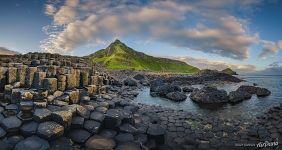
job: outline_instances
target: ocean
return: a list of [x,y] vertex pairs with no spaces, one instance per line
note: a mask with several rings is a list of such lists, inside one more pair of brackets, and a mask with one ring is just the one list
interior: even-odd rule
[[[247,85],[255,83],[259,86],[269,89],[271,91],[271,95],[266,97],[258,97],[254,94],[251,99],[235,104],[210,105],[205,105],[196,103],[189,99],[189,96],[184,102],[174,102],[163,98],[150,96],[149,88],[145,88],[140,91],[139,94],[135,100],[137,103],[141,103],[151,105],[158,105],[163,107],[168,108],[187,111],[195,114],[210,115],[225,119],[236,118],[251,119],[257,116],[261,115],[270,108],[279,105],[282,101],[282,76],[272,76],[247,75],[243,76],[237,76],[240,78],[245,80],[246,82],[228,84],[223,86],[218,86],[217,88],[226,90],[228,92],[235,90],[241,85]],[[203,85],[193,85],[199,88]]]

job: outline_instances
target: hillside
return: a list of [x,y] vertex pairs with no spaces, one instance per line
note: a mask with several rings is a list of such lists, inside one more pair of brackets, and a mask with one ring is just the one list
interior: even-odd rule
[[10,50],[4,47],[0,47],[0,55],[11,55],[20,54],[18,52]]
[[181,61],[164,58],[155,57],[144,54],[145,53],[138,52],[127,46],[123,43],[118,40],[117,40],[112,43],[105,49],[100,50],[86,57],[94,62],[96,62],[104,66],[109,69],[129,69],[142,70],[155,71],[164,72],[183,73],[187,73],[192,74],[198,72],[199,69],[195,67],[189,65],[184,62]]
[[221,71],[221,72],[231,75],[237,75],[237,73],[230,68],[227,68]]

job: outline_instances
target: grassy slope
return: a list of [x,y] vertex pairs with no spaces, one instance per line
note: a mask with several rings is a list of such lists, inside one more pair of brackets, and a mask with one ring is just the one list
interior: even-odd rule
[[180,61],[163,58],[161,58],[150,56],[140,52],[138,52],[128,47],[124,44],[117,40],[105,49],[100,50],[95,53],[88,56],[92,61],[99,63],[105,66],[106,68],[111,69],[131,69],[140,70],[161,71],[165,72],[182,73],[190,73],[192,74],[198,72],[198,68],[196,68],[185,63]]

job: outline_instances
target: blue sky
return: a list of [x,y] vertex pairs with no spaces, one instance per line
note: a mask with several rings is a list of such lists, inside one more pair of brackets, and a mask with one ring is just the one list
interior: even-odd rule
[[185,61],[190,64],[203,68],[222,69],[225,67],[230,67],[238,71],[249,71],[269,69],[271,64],[276,63],[276,67],[281,67],[282,54],[281,50],[282,46],[282,2],[275,0],[263,1],[265,0],[215,0],[211,1],[203,0],[177,0],[173,1],[163,0],[158,1],[144,0],[138,0],[134,1],[126,0],[114,1],[92,0],[43,1],[39,0],[10,0],[8,1],[0,1],[0,46],[23,53],[31,51],[44,51],[83,56],[105,47],[115,39],[119,39],[129,46],[139,51],[156,56],[169,57]]

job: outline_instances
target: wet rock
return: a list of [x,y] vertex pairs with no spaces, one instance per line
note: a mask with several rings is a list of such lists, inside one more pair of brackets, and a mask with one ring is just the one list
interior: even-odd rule
[[123,83],[125,86],[137,86],[137,81],[135,79],[131,78],[128,78],[124,80]]
[[15,146],[15,150],[48,150],[50,147],[49,143],[47,143],[49,142],[36,136],[31,136],[20,142]]
[[1,126],[9,133],[11,132],[12,133],[17,132],[19,129],[22,123],[22,121],[16,117],[14,116],[10,116],[12,117],[8,117],[2,120],[1,122]]
[[87,149],[94,150],[109,150],[113,149],[116,145],[115,141],[112,139],[103,137],[101,136],[95,135],[91,137],[87,140],[87,141],[85,145]]
[[75,142],[80,143],[84,143],[91,135],[89,132],[83,129],[73,129],[75,130],[70,130],[68,134],[69,137]]
[[83,125],[86,130],[92,133],[96,133],[94,134],[98,133],[101,127],[101,123],[96,121],[90,120],[86,120],[88,121],[85,121],[84,125]]
[[66,128],[70,127],[72,118],[72,113],[68,111],[55,111],[57,112],[52,112],[51,116],[53,121],[54,121],[62,125]]
[[186,93],[193,92],[194,89],[196,89],[190,86],[185,86],[187,87],[183,87],[182,90],[184,92],[188,92]]
[[64,133],[64,127],[59,124],[55,123],[57,122],[50,121],[48,122],[40,123],[38,127],[37,132],[38,136],[39,136],[48,140],[51,140],[59,137],[63,135]]
[[258,97],[262,97],[269,96],[271,93],[268,89],[264,88],[257,88],[256,94]]
[[162,79],[158,78],[156,79],[151,81],[150,84],[150,92],[156,92],[156,91],[159,86],[163,86],[164,85],[164,81]]
[[102,113],[97,111],[93,111],[90,115],[90,119],[100,122],[104,122],[103,121],[105,117],[106,116]]
[[167,98],[174,101],[178,102],[179,101],[183,101],[187,99],[187,96],[184,94],[180,92],[171,92],[167,94],[166,93],[166,98]]
[[39,108],[41,109],[35,109],[34,115],[33,118],[36,122],[40,122],[49,121],[51,118],[51,111],[47,109],[43,108]]
[[149,138],[151,138],[155,140],[158,144],[164,144],[164,137],[165,131],[161,126],[154,124],[150,126],[149,127],[147,131],[148,136],[149,134]]
[[1,149],[2,150],[9,150],[10,149],[8,144],[6,142],[0,141]]
[[72,120],[71,127],[74,128],[82,128],[84,123],[84,118],[79,116],[76,116],[72,118]]
[[156,92],[157,95],[162,97],[166,97],[167,94],[173,92],[181,92],[181,88],[179,86],[175,85],[165,85],[157,87],[155,92]]
[[21,134],[25,136],[30,136],[36,134],[37,129],[38,127],[38,123],[33,121],[29,122],[24,124],[23,125],[20,129]]
[[237,90],[235,91],[231,91],[229,94],[229,100],[231,103],[235,103],[240,102],[244,100],[250,99],[252,96],[251,94],[245,91]]
[[127,142],[129,143],[124,143],[117,146],[116,150],[141,150],[140,146],[141,145],[135,142]]
[[190,98],[192,100],[196,102],[203,103],[223,103],[228,102],[228,99],[227,92],[222,90],[218,90],[217,88],[211,87],[207,87],[207,86],[199,90],[195,90],[191,93]]
[[241,91],[243,91],[247,92],[251,94],[256,94],[257,88],[258,87],[247,85],[242,85],[236,90]]

